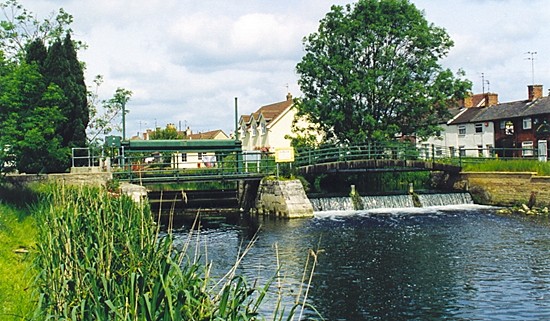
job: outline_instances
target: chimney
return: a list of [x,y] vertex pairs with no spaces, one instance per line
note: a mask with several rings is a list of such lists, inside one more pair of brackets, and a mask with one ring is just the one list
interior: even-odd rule
[[528,99],[529,101],[533,101],[539,98],[542,98],[543,94],[543,86],[541,85],[528,85]]
[[468,108],[474,107],[473,106],[473,97],[471,93],[469,93],[464,97],[463,102],[463,107]]
[[496,93],[486,93],[485,96],[485,105],[486,107],[493,106],[498,104],[498,94]]

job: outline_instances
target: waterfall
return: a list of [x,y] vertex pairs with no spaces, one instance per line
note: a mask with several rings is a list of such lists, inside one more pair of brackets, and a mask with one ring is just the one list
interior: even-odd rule
[[432,206],[460,205],[463,204],[473,204],[473,201],[469,193],[448,193],[444,194],[418,194],[419,200],[423,207]]
[[329,198],[311,198],[310,200],[312,204],[314,211],[353,211],[354,209],[353,203],[350,197],[331,197]]
[[362,196],[361,199],[363,207],[366,210],[382,208],[405,208],[414,207],[413,199],[411,195],[392,195],[388,196]]
[[[414,204],[412,195],[388,195],[386,196],[360,196],[360,202],[363,210],[367,210],[385,208],[413,208]],[[443,193],[439,194],[417,194],[422,207],[470,204],[474,203],[469,193]],[[352,211],[357,210],[354,205],[351,197],[330,197],[328,198],[310,198],[314,211]]]

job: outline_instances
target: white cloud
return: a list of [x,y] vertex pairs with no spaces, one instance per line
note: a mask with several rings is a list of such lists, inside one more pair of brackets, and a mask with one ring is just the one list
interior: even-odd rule
[[[280,1],[250,0],[229,1],[213,0],[194,1],[188,0],[28,0],[23,4],[41,18],[62,7],[74,16],[73,28],[76,39],[83,40],[90,48],[80,53],[80,57],[87,65],[88,83],[97,74],[104,74],[105,81],[101,92],[107,99],[118,86],[135,92],[128,106],[130,113],[127,118],[128,132],[133,134],[146,126],[186,123],[194,130],[224,129],[228,133],[233,127],[234,97],[239,97],[239,111],[243,114],[250,113],[262,105],[284,100],[288,86],[293,95],[299,95],[295,66],[302,57],[302,38],[317,29],[319,20],[323,18],[333,4],[343,5],[352,1],[334,0],[284,0]],[[451,1],[411,0],[420,9],[424,10],[429,21],[446,29],[456,44],[443,64],[455,71],[462,67],[472,81],[476,92],[482,90],[481,73],[490,81],[490,90],[498,92],[502,101],[522,99],[526,96],[526,85],[531,82],[531,66],[524,52],[537,51],[535,65],[536,81],[550,87],[550,42],[547,35],[550,23],[550,11],[545,0],[455,0]]]

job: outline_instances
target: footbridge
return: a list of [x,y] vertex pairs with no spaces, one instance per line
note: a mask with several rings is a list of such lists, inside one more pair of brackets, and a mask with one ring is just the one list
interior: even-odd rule
[[[277,174],[279,169],[274,153],[258,151],[242,151],[241,141],[229,139],[224,140],[135,140],[119,142],[111,147],[113,174],[116,179],[132,183],[142,184],[259,180],[264,176]],[[316,148],[302,148],[296,150],[294,160],[285,165],[298,174],[344,173],[359,172],[440,171],[457,174],[461,169],[461,157],[440,154],[433,148],[418,148],[411,144],[399,143],[390,144],[328,145]]]
[[365,172],[385,172],[408,171],[441,171],[449,173],[458,173],[461,169],[461,158],[439,155],[434,148],[418,148],[409,144],[365,144],[349,146],[345,145],[333,146],[326,146],[314,149],[303,149],[299,151],[295,163],[296,170],[300,174],[342,173]]

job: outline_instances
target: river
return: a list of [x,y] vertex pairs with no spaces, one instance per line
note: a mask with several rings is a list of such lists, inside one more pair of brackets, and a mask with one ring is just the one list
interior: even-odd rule
[[[314,250],[318,259],[309,289],[307,300],[325,320],[550,320],[550,224],[547,218],[498,215],[497,209],[470,204],[465,205],[350,211],[317,212],[313,219],[283,220],[263,218],[242,219],[236,225],[220,222],[204,226],[200,233],[200,244],[207,244],[207,249],[202,251],[203,258],[213,264],[213,275],[221,275],[235,263],[238,254],[253,237],[258,229],[257,240],[240,265],[238,273],[245,275],[250,282],[258,280],[261,285],[276,274],[277,258],[281,264],[280,279],[285,296],[284,302],[287,308],[292,305],[293,297],[300,292],[300,285],[307,283],[302,281],[304,269],[310,250]],[[276,286],[261,311],[268,316],[274,305]],[[183,228],[176,233],[177,244],[183,243],[189,233]],[[301,319],[319,318],[313,309],[306,308]]]

